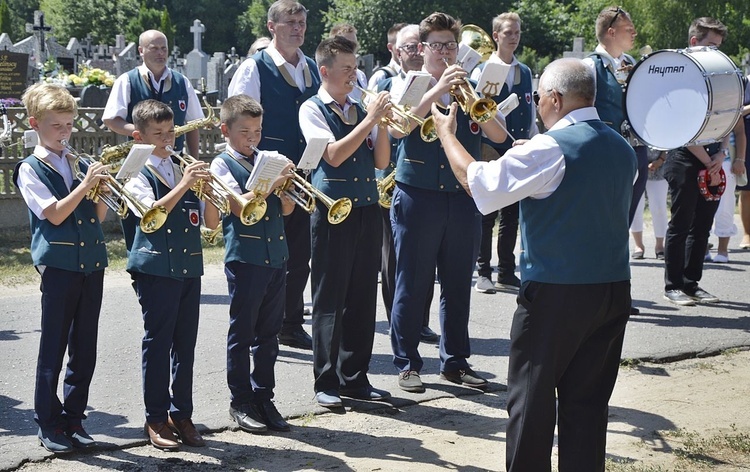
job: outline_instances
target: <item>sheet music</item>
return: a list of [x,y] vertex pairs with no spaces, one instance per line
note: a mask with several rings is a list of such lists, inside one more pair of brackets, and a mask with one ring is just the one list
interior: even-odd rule
[[477,91],[482,93],[486,97],[491,97],[499,95],[509,73],[511,66],[506,64],[502,64],[497,62],[487,62],[484,67],[480,76],[477,86]]
[[119,180],[127,180],[135,176],[140,172],[155,148],[155,146],[150,144],[134,144],[131,148],[129,153],[122,165],[115,178]]
[[281,173],[284,168],[288,165],[289,161],[285,156],[275,151],[260,151],[256,157],[252,172],[246,183],[245,188],[252,190],[256,194],[264,195],[270,192],[272,183]]
[[457,56],[457,61],[466,72],[470,74],[473,69],[478,65],[481,60],[482,56],[475,50],[469,46],[461,43],[459,49]]
[[309,140],[301,158],[297,165],[297,169],[310,171],[316,169],[329,142],[329,138],[318,137],[314,137]]
[[519,100],[517,94],[511,93],[506,99],[499,103],[497,107],[499,112],[504,116],[506,116],[516,108],[517,108],[519,104]]
[[430,84],[431,76],[430,74],[422,71],[409,71],[404,80],[403,92],[397,102],[398,105],[412,107],[418,106],[427,90]]

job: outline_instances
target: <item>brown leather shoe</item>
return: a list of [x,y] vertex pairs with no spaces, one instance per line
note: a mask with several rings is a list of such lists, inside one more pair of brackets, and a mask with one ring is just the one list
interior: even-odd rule
[[170,429],[175,432],[183,444],[193,447],[201,447],[205,446],[205,442],[200,434],[195,427],[192,421],[188,418],[180,420],[175,420],[169,416],[167,423]]
[[176,438],[166,423],[149,423],[147,422],[144,427],[152,445],[158,449],[167,450],[176,450],[180,447]]

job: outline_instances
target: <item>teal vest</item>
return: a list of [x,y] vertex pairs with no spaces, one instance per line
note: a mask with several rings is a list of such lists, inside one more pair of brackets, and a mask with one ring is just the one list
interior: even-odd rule
[[[330,166],[323,158],[312,174],[312,185],[334,200],[344,197],[351,199],[354,208],[378,203],[378,193],[375,178],[374,155],[371,146],[375,146],[369,135],[359,146],[354,154],[337,167]],[[322,112],[336,140],[340,140],[353,131],[356,125],[346,125],[337,114],[316,95],[310,99]],[[357,125],[365,118],[365,112],[357,105],[353,105],[357,112]]]
[[[289,256],[284,229],[284,223],[280,199],[273,193],[267,198],[267,209],[265,215],[258,223],[248,226],[242,224],[239,218],[231,213],[223,218],[222,224],[225,243],[225,263],[236,261],[265,267],[282,268]],[[216,157],[223,160],[238,183],[243,194],[249,192],[244,186],[251,173],[226,152]]]
[[263,50],[253,56],[260,77],[261,95],[261,104],[264,110],[263,134],[258,147],[263,150],[276,150],[297,164],[303,154],[306,144],[298,123],[299,109],[306,100],[316,94],[320,85],[320,79],[316,64],[312,59],[305,57],[312,77],[312,85],[302,93],[297,86],[290,86],[284,78],[268,53]]
[[595,65],[597,89],[596,95],[595,106],[601,120],[619,134],[621,133],[621,126],[624,119],[624,91],[623,86],[619,83],[614,75],[606,66],[601,56],[596,53],[592,53],[589,57],[593,59]]
[[[491,98],[498,104],[510,96],[512,92],[518,96],[519,106],[506,117],[506,127],[510,134],[516,139],[528,139],[530,136],[531,128],[536,117],[532,115],[532,106],[531,102],[532,90],[532,77],[531,70],[526,65],[519,63],[518,71],[520,71],[520,82],[509,89],[507,83],[504,83],[499,94]],[[498,150],[500,155],[512,147],[512,141],[509,137],[502,143],[496,143],[483,136],[482,142],[491,146]],[[486,62],[479,65],[480,70],[483,70]]]
[[[396,174],[396,181],[415,187],[430,190],[449,192],[463,192],[464,190],[455,177],[439,140],[429,143],[424,142],[420,136],[419,129],[415,129],[406,137],[402,139],[398,152],[398,160]],[[481,160],[481,130],[478,124],[474,122],[459,109],[457,113],[457,127],[456,134],[457,138],[475,160]]]
[[522,279],[555,284],[595,284],[630,280],[628,247],[629,229],[628,216],[636,167],[635,152],[623,138],[599,120],[576,123],[563,129],[547,132],[561,147],[565,160],[565,172],[561,184],[549,197],[542,199],[527,198],[520,201],[520,219],[523,251],[520,260]]
[[[168,105],[172,110],[174,114],[174,124],[177,126],[184,125],[187,109],[188,101],[192,98],[188,96],[185,81],[185,77],[172,69],[171,89],[159,95],[158,91],[152,91],[148,84],[142,79],[137,68],[127,72],[130,85],[130,99],[128,105],[128,110],[126,121],[132,124],[132,111],[135,105],[140,102],[149,99],[154,99],[162,102]],[[175,139],[175,149],[180,150],[184,147],[184,135]]]
[[[103,232],[97,216],[95,203],[85,198],[60,225],[54,225],[46,219],[40,219],[29,209],[31,237],[31,256],[35,266],[43,265],[70,271],[88,273],[104,269],[108,264]],[[62,176],[55,170],[32,155],[21,161],[29,164],[42,182],[58,200],[65,198],[69,192]],[[14,182],[17,186],[18,165],[14,173]],[[81,183],[74,177],[72,190]],[[86,171],[87,166],[82,165],[82,172]]]
[[[199,277],[203,275],[203,261],[200,230],[200,202],[192,191],[188,191],[182,197],[179,202],[170,212],[164,225],[155,232],[148,234],[141,231],[140,227],[136,227],[133,244],[128,256],[127,271],[178,279]],[[148,168],[144,167],[141,172],[148,180],[154,191],[156,201],[162,198],[172,190],[162,183]]]

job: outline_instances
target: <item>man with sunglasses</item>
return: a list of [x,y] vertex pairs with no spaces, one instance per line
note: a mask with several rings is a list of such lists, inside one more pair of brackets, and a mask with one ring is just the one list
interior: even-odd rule
[[368,82],[367,88],[371,90],[377,89],[380,83],[387,79],[395,76],[400,73],[400,67],[398,59],[398,51],[396,46],[398,33],[407,23],[396,23],[387,31],[387,48],[391,56],[389,63],[374,70]]
[[632,146],[600,120],[593,103],[595,92],[593,72],[577,58],[555,60],[544,71],[534,96],[542,120],[549,131],[507,151],[501,160],[477,163],[456,138],[455,105],[449,117],[435,116],[437,132],[456,178],[471,195],[480,211],[485,214],[520,201],[523,247],[520,264],[523,282],[511,328],[508,379],[506,466],[510,472],[551,470],[551,456],[556,424],[558,433],[558,471],[604,471],[608,404],[617,377],[626,324],[630,313],[630,269],[628,261],[628,210],[637,161]]
[[[435,266],[440,280],[440,323],[442,330],[439,348],[441,377],[451,382],[478,389],[486,389],[489,383],[470,368],[467,360],[470,354],[468,327],[470,309],[471,281],[479,242],[481,218],[474,203],[452,174],[445,153],[438,142],[424,142],[416,130],[417,123],[411,120],[412,131],[406,137],[395,129],[388,129],[392,136],[403,139],[399,147],[396,175],[397,186],[392,200],[391,217],[396,255],[395,297],[391,314],[391,338],[395,366],[399,369],[398,386],[405,391],[421,393],[424,389],[420,376],[423,361],[418,351],[425,303],[429,287],[434,284]],[[431,86],[412,112],[423,117],[427,115],[433,102],[438,102],[443,109],[451,103],[450,90],[466,82],[467,73],[456,62],[460,23],[449,15],[435,12],[420,22],[418,49],[424,58],[423,71],[431,75]],[[479,125],[462,113],[459,118],[459,138],[475,157],[480,157],[481,131],[494,141],[503,142],[507,135],[495,119]]]

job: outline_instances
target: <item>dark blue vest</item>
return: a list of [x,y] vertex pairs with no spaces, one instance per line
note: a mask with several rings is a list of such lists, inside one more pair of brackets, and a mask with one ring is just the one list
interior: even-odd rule
[[271,57],[266,51],[261,51],[253,56],[260,77],[261,95],[261,104],[264,108],[263,135],[258,147],[263,150],[276,150],[297,164],[304,151],[306,144],[298,123],[299,108],[306,100],[316,94],[320,85],[320,79],[317,67],[312,59],[305,57],[308,66],[312,77],[312,86],[301,92],[298,87],[289,85],[284,78]]
[[[31,253],[34,266],[42,265],[71,271],[88,273],[104,269],[108,264],[103,232],[97,216],[95,204],[85,198],[60,225],[54,225],[46,219],[40,219],[29,209],[31,236]],[[14,182],[17,186],[18,167],[24,162],[31,166],[41,181],[58,200],[65,198],[69,192],[62,176],[50,166],[42,162],[32,155],[28,157],[16,166],[14,173]],[[71,191],[81,183],[74,178]],[[86,172],[87,166],[82,165],[82,171]]]
[[[323,158],[312,174],[312,185],[334,200],[344,197],[350,198],[354,208],[378,203],[378,193],[375,178],[374,155],[368,144],[374,145],[369,135],[359,146],[354,154],[337,167],[330,166]],[[316,95],[310,99],[322,112],[336,140],[340,140],[353,131],[356,125],[346,125],[337,114]],[[357,105],[353,105],[357,112],[357,125],[365,118],[365,112]]]
[[[185,77],[172,69],[171,87],[169,91],[164,91],[159,98],[158,91],[152,91],[149,84],[146,83],[140,75],[138,67],[127,72],[131,90],[126,121],[132,124],[132,111],[134,106],[140,102],[149,99],[153,99],[158,100],[168,105],[172,110],[174,114],[174,122],[176,126],[184,125],[188,103],[191,97],[188,96],[185,81]],[[175,150],[181,150],[184,145],[184,135],[175,139]]]
[[[258,223],[249,226],[242,224],[239,218],[231,213],[224,218],[222,223],[225,242],[225,263],[236,261],[266,267],[281,268],[288,259],[289,255],[284,230],[284,223],[280,199],[272,193],[267,199],[267,209],[264,217]],[[221,159],[225,162],[235,180],[237,181],[243,194],[249,192],[244,186],[251,173],[226,152],[219,154],[216,158]]]
[[[193,192],[189,190],[182,197],[179,202],[170,212],[164,225],[153,233],[148,234],[141,231],[140,227],[136,227],[133,245],[128,256],[127,271],[178,279],[199,277],[203,275],[203,261],[200,230],[200,202]],[[147,167],[140,171],[148,180],[154,192],[156,201],[162,198],[172,190],[162,183]]]
[[624,119],[624,100],[623,86],[619,83],[614,75],[605,65],[604,61],[600,55],[596,53],[592,53],[589,57],[593,59],[595,65],[597,89],[596,95],[595,106],[601,120],[619,134],[621,133],[621,126]]
[[[429,143],[424,142],[420,136],[419,129],[415,129],[406,137],[402,139],[398,151],[398,161],[396,173],[397,182],[424,189],[449,192],[463,192],[464,190],[458,182],[453,173],[439,140]],[[475,160],[481,160],[481,128],[459,109],[457,113],[457,126],[456,137]]]
[[520,217],[523,250],[520,261],[522,280],[559,284],[594,284],[630,280],[628,245],[628,216],[636,167],[635,153],[626,141],[600,121],[594,120],[579,123],[546,133],[554,138],[562,150],[565,160],[565,172],[561,184],[549,197],[541,199],[525,198],[520,203]]

